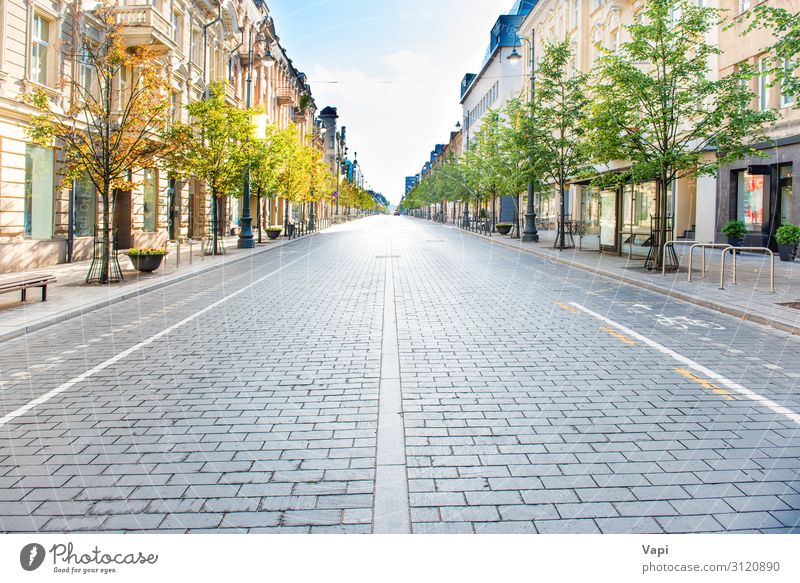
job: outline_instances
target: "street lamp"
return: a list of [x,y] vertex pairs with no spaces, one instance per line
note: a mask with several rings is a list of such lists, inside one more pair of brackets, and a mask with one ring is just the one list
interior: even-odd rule
[[[247,168],[245,174],[245,179],[240,232],[237,246],[241,249],[251,249],[255,248],[255,240],[252,227],[253,218],[251,213],[250,194],[250,162],[248,158]],[[255,43],[253,43],[252,34],[252,28],[248,32],[248,48],[246,90],[246,108],[249,112],[251,104],[252,70],[254,55],[254,44],[256,45],[260,42],[267,42],[266,38],[257,36]],[[274,64],[275,59],[268,47],[263,60],[269,68]],[[261,35],[260,31],[257,35]]]
[[[539,242],[539,235],[536,226],[536,216],[534,204],[535,186],[532,178],[528,185],[528,194],[527,205],[525,215],[525,227],[522,236],[522,242]],[[531,61],[530,80],[531,124],[535,123],[534,115],[535,113],[535,30],[532,30],[532,37],[529,41],[527,37],[517,38],[522,42],[529,42]],[[507,57],[507,61],[513,65],[519,63],[523,58],[514,46],[511,54]],[[531,162],[533,162],[533,153],[531,150]]]

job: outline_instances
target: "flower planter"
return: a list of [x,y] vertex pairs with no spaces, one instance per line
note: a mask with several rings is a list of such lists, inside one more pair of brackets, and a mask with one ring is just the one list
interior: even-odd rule
[[497,232],[501,234],[502,235],[507,235],[511,232],[512,226],[513,225],[501,225],[497,224],[496,227]]
[[778,245],[780,260],[784,262],[794,262],[797,255],[798,245]]
[[275,240],[279,238],[281,234],[282,230],[267,230],[266,232],[269,239],[271,240]]
[[161,265],[166,255],[128,255],[135,269],[144,273],[150,273],[156,271]]
[[728,237],[728,244],[733,247],[742,247],[744,242],[743,238],[741,237]]

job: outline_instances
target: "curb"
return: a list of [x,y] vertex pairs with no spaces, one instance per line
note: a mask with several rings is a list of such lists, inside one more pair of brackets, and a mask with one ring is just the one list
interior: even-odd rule
[[[696,305],[743,320],[763,325],[795,335],[800,336],[800,324],[792,324],[743,310],[736,307],[711,301],[704,298],[669,288],[631,278],[615,273],[544,253],[534,248],[526,248],[510,244],[490,238],[487,242],[501,246],[508,249],[526,253],[549,261],[585,271],[604,278],[614,280]],[[481,235],[450,226],[442,225],[486,242],[487,238]]]
[[318,232],[286,242],[278,246],[270,246],[257,249],[253,252],[223,262],[210,265],[183,276],[177,276],[167,281],[162,280],[153,282],[125,293],[120,294],[115,297],[95,302],[78,308],[45,318],[32,324],[7,332],[0,333],[0,343],[23,336],[65,321],[80,317],[87,314],[110,306],[151,292],[160,290],[177,283],[185,281],[197,276],[252,258],[256,255],[283,248],[317,235],[322,231]]

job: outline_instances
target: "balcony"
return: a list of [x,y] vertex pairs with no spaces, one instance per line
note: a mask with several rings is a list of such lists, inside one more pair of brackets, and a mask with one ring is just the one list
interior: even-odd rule
[[290,88],[281,88],[276,91],[277,102],[279,106],[284,106],[293,104],[293,94]]
[[176,44],[173,39],[172,32],[172,26],[169,21],[160,14],[154,7],[143,5],[141,6],[121,6],[117,8],[118,18],[123,27],[125,42],[129,47],[151,46],[171,50],[176,49]]
[[229,81],[225,81],[224,85],[225,89],[225,98],[227,102],[231,105],[236,107],[240,106],[240,100],[233,85]]
[[294,107],[293,110],[293,120],[295,124],[301,124],[307,121],[307,110]]

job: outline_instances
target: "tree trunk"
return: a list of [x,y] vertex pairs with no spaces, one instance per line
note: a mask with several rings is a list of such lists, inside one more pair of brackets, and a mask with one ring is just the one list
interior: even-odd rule
[[111,235],[110,212],[110,181],[104,180],[104,188],[102,196],[103,234],[102,238],[103,244],[101,262],[101,266],[100,283],[105,285],[109,283],[110,279]]
[[559,189],[560,195],[560,205],[559,228],[559,236],[558,245],[560,250],[564,250],[566,248],[565,239],[565,213],[566,209],[565,190],[562,184]]
[[219,204],[214,190],[212,188],[212,233],[213,245],[212,256],[218,256],[218,246],[219,224]]

